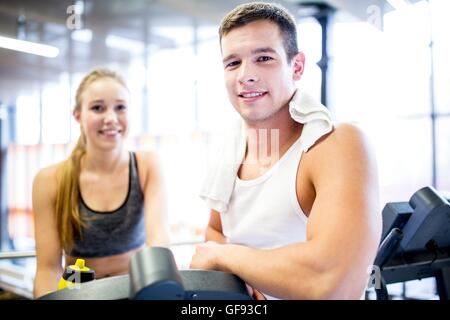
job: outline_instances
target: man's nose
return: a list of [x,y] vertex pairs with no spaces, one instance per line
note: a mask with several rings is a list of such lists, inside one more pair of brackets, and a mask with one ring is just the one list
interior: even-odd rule
[[242,63],[239,69],[239,73],[238,78],[239,83],[243,85],[251,85],[259,81],[259,77],[257,76],[256,71],[251,64],[252,63]]

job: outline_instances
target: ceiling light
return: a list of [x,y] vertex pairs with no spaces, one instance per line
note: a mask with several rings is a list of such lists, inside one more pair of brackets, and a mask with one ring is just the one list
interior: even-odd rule
[[93,35],[92,31],[89,29],[82,29],[78,30],[74,30],[71,34],[72,41],[73,40],[80,42],[87,43],[91,42]]
[[59,49],[56,47],[28,41],[20,40],[8,37],[0,36],[0,48],[4,48],[17,51],[48,57],[53,58],[59,55]]

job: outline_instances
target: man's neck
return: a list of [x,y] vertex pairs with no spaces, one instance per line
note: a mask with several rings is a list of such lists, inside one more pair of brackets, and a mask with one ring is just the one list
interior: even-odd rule
[[290,115],[288,105],[287,107],[282,108],[277,116],[257,123],[246,123],[247,150],[246,151],[245,162],[252,164],[259,164],[263,166],[271,166],[281,157],[300,136],[302,131],[303,125],[293,120]]

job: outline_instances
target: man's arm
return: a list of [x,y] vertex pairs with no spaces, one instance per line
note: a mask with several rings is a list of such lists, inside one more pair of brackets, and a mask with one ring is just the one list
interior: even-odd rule
[[212,209],[210,214],[210,218],[205,234],[205,241],[213,241],[221,244],[225,244],[227,242],[225,237],[223,234],[221,222],[220,217],[220,213]]
[[32,198],[34,218],[35,241],[37,261],[37,268],[34,283],[34,297],[38,297],[50,292],[57,290],[58,283],[63,271],[62,264],[62,252],[54,211],[54,201],[56,194],[56,189],[55,166],[41,170],[36,176],[33,183]]
[[307,229],[307,241],[269,250],[255,249],[238,245],[199,245],[190,265],[195,268],[215,269],[234,273],[256,289],[276,297],[292,299],[359,299],[367,283],[369,266],[373,263],[381,233],[381,217],[379,213],[377,172],[374,158],[371,154],[360,131],[351,125],[342,125],[334,130],[330,135],[310,151],[310,162],[314,165],[309,169],[316,196],[309,217]]
[[144,211],[146,235],[146,244],[149,246],[161,246],[166,247],[170,245],[169,234],[169,230],[165,205],[165,197],[162,179],[156,156],[152,153],[148,152],[140,152],[139,155],[141,165],[145,166],[145,171],[146,175],[144,189]]

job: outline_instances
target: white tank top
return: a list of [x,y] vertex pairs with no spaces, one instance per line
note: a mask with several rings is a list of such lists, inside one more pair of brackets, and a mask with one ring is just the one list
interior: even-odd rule
[[267,249],[279,247],[298,242],[305,242],[307,219],[298,202],[296,191],[296,183],[297,171],[303,151],[300,137],[271,168],[260,177],[250,180],[242,180],[236,176],[235,186],[229,203],[228,210],[220,214],[223,232],[229,243],[246,245],[251,247]]

